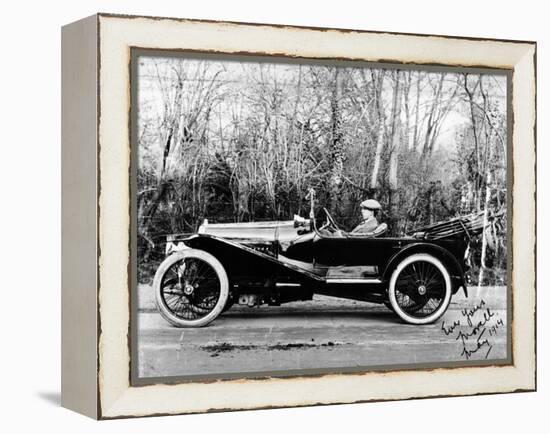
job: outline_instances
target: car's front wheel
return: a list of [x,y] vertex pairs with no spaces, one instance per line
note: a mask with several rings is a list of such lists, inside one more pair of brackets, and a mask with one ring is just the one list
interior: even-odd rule
[[228,278],[223,266],[214,256],[207,252],[195,249],[186,249],[173,254],[165,259],[159,267],[155,275],[153,284],[157,305],[162,316],[173,325],[180,327],[198,327],[205,326],[216,318],[226,306],[229,290]]
[[426,324],[434,322],[444,314],[450,304],[451,296],[451,279],[448,271],[443,263],[434,256],[423,253],[418,253],[407,257],[397,265],[391,276],[388,291],[389,300],[392,308],[400,318],[411,324]]

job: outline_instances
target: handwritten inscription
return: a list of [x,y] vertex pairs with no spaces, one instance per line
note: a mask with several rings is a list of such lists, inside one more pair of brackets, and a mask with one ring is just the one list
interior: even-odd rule
[[462,309],[461,313],[467,320],[469,326],[473,326],[472,319],[476,312],[483,308],[485,305],[485,301],[481,299],[481,302],[477,305],[470,309]]
[[444,320],[441,327],[446,336],[453,334],[455,330],[459,325],[460,327],[460,320],[455,320],[451,325],[447,325],[446,327]]
[[498,318],[498,314],[494,312],[486,306],[486,301],[482,300],[472,308],[462,309],[460,318],[451,323],[442,322],[441,329],[446,336],[452,336],[460,342],[461,351],[460,355],[467,360],[478,354],[487,360],[493,348],[493,345],[490,338],[495,337],[504,326],[504,322],[502,318]]

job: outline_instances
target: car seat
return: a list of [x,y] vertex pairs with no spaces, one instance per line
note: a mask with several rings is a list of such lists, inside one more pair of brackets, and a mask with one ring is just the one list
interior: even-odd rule
[[372,233],[372,236],[375,237],[379,237],[386,233],[387,229],[387,224],[385,223],[381,223],[376,227]]

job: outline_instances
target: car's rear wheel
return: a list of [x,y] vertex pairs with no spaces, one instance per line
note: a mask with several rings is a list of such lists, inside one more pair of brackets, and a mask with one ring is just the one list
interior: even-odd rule
[[398,264],[391,276],[388,292],[390,304],[399,317],[411,324],[426,324],[434,322],[444,314],[450,304],[451,296],[451,279],[448,271],[440,260],[429,254],[419,253],[408,257]]
[[187,249],[173,254],[164,260],[156,272],[153,284],[157,305],[162,316],[173,325],[180,327],[198,327],[205,326],[216,318],[222,311],[226,305],[228,297],[228,280],[227,275],[221,263],[213,255],[201,250]]

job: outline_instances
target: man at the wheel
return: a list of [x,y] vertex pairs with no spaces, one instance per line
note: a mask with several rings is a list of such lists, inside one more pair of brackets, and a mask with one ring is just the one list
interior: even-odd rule
[[361,212],[363,221],[350,232],[354,234],[371,233],[379,226],[379,224],[375,216],[378,211],[380,210],[381,206],[379,202],[373,199],[367,199],[360,204]]

